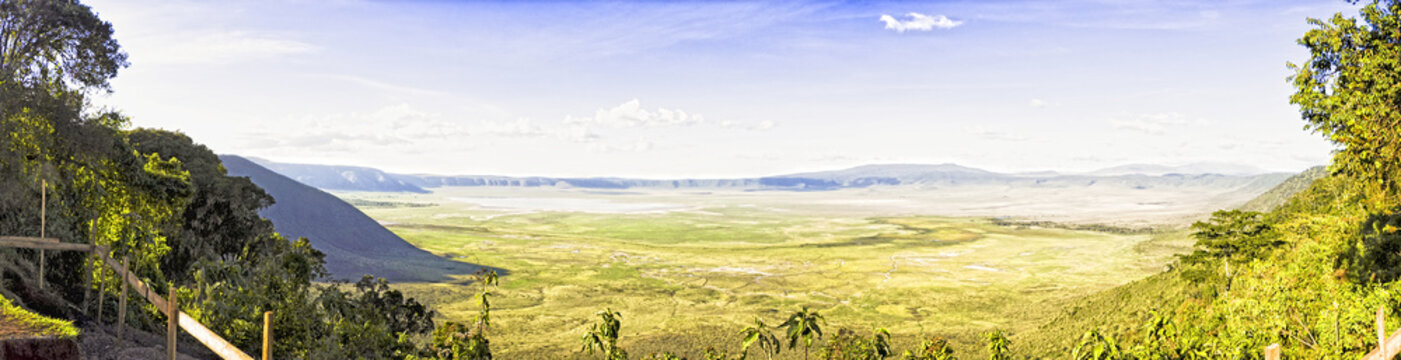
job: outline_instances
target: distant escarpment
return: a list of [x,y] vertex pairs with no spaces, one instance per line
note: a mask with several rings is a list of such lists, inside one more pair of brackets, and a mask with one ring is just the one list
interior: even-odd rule
[[610,177],[583,178],[530,176],[520,177],[489,175],[462,175],[394,174],[362,167],[273,163],[265,160],[254,160],[269,169],[308,185],[326,190],[343,191],[408,192],[422,193],[437,187],[551,187],[613,190],[630,189],[729,189],[751,191],[824,191],[885,186],[901,186],[919,189],[936,189],[969,186],[996,186],[1026,188],[1111,187],[1138,189],[1188,187],[1259,188],[1263,193],[1288,178],[1292,174],[1263,172],[1246,167],[1234,167],[1218,164],[1202,164],[1173,167],[1140,165],[1123,166],[1085,173],[1067,174],[1052,172],[1022,173],[1000,173],[952,164],[889,164],[860,166],[841,170],[803,173],[751,178],[713,179],[637,179]]

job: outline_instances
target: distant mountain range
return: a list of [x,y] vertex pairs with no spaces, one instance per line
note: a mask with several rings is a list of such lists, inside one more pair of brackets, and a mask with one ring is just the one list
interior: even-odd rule
[[[220,159],[227,170],[229,176],[245,176],[273,197],[275,204],[259,213],[273,222],[277,231],[288,238],[306,237],[316,249],[326,254],[326,267],[334,279],[358,280],[363,274],[371,274],[397,282],[416,281],[435,282],[450,281],[447,275],[475,273],[481,266],[445,259],[420,249],[405,241],[348,203],[326,192],[306,185],[247,159],[231,155],[221,155]],[[316,176],[307,178],[326,180],[333,184],[350,184],[363,183],[383,185],[378,189],[396,189],[392,191],[424,191],[415,187],[384,181],[376,177],[344,177],[346,181],[336,182],[332,177],[322,176],[328,168],[349,168],[336,167],[289,165],[276,167],[285,171],[301,171]],[[373,169],[356,168],[357,174],[379,172]]]
[[821,191],[878,186],[911,186],[923,188],[940,188],[964,186],[1030,186],[1039,187],[1118,186],[1140,189],[1169,186],[1239,186],[1248,184],[1270,188],[1293,174],[1272,173],[1250,166],[1219,163],[1204,163],[1175,166],[1138,164],[1119,166],[1078,174],[1065,174],[1053,172],[1019,173],[1000,173],[952,164],[889,164],[860,166],[849,169],[752,178],[659,180],[618,178],[517,177],[484,175],[458,175],[454,176],[394,174],[367,167],[278,163],[251,157],[253,162],[308,185],[325,190],[423,193],[433,188],[448,186],[539,187],[565,187],[595,189],[618,189],[641,188],[670,189],[699,188],[751,190]]

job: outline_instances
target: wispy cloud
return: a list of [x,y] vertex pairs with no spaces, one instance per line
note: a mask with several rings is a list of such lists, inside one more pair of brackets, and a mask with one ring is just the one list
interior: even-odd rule
[[619,128],[642,127],[682,126],[705,123],[704,117],[698,114],[691,114],[684,111],[661,108],[649,110],[642,107],[640,100],[634,99],[612,108],[601,108],[596,111],[593,117],[579,117],[567,116],[563,123],[570,124],[598,125]]
[[506,137],[537,137],[549,134],[543,128],[527,118],[519,118],[513,121],[482,121],[480,132],[481,134],[494,135]]
[[643,140],[639,140],[630,144],[616,145],[618,144],[595,143],[589,145],[589,150],[593,152],[607,153],[612,152],[643,152],[651,150],[655,147],[655,144],[649,141]]
[[412,145],[416,147],[435,147],[441,145],[451,148],[463,143],[462,139],[471,136],[470,131],[454,122],[443,119],[441,114],[424,112],[406,104],[398,104],[384,107],[369,113],[353,112],[298,119],[287,121],[307,124],[299,127],[300,131],[279,133],[263,131],[245,134],[246,145],[251,148],[263,148],[301,152],[341,152],[396,148]]
[[134,55],[133,62],[154,64],[182,64],[211,65],[282,59],[289,56],[312,53],[318,51],[319,47],[309,43],[271,34],[242,31],[212,31],[196,33],[179,33],[149,37],[135,41],[132,51]]
[[1053,104],[1045,100],[1037,98],[1034,98],[1029,101],[1028,106],[1035,108],[1044,108]]
[[967,126],[962,129],[965,133],[979,137],[986,140],[1007,141],[1018,142],[1030,140],[1029,138],[1023,135],[1013,132],[988,129],[982,126]]
[[1209,123],[1204,119],[1189,120],[1185,115],[1174,112],[1168,112],[1166,113],[1157,113],[1141,114],[1136,116],[1125,118],[1111,119],[1109,122],[1114,129],[1134,131],[1154,135],[1163,135],[1170,128],[1184,126],[1190,124],[1204,124]]
[[941,29],[950,29],[962,25],[962,21],[953,20],[943,15],[935,15],[931,16],[914,12],[906,13],[907,20],[902,21],[888,14],[882,14],[879,20],[885,23],[885,29],[894,30],[901,33],[908,31],[930,31],[936,28]]
[[719,126],[726,129],[730,129],[754,131],[763,131],[772,129],[778,125],[775,122],[770,120],[766,120],[755,123],[743,123],[727,120],[719,122]]

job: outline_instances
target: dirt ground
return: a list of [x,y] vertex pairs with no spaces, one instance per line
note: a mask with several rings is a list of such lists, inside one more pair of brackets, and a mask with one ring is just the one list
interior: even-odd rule
[[[83,324],[81,333],[79,337],[84,359],[97,360],[129,360],[166,359],[166,339],[164,334],[154,334],[127,327],[124,332],[125,341],[116,339],[116,328],[111,325],[98,325],[91,323]],[[177,358],[182,360],[219,359],[216,355],[210,352],[201,344],[186,336],[182,336],[177,346],[178,354]]]

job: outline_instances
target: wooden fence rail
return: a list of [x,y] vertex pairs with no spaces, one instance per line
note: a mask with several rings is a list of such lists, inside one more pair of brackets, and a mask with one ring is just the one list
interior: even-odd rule
[[[118,322],[118,337],[122,338],[121,333],[124,328],[126,295],[128,287],[152,304],[174,324],[178,322],[178,326],[223,359],[228,360],[253,360],[253,358],[198,322],[194,318],[174,307],[175,287],[170,287],[169,300],[156,293],[133,273],[129,271],[127,266],[110,257],[110,248],[85,244],[64,243],[54,238],[7,236],[0,236],[0,247],[6,247],[87,252],[97,257],[122,280],[122,296],[120,300]],[[168,349],[173,355],[174,349],[175,331],[169,331]],[[101,304],[105,297],[105,281],[99,300],[98,321],[102,320]],[[264,354],[269,354],[270,338],[264,341]],[[270,335],[270,324],[266,324],[265,334]],[[265,315],[264,322],[269,322],[271,316]],[[174,330],[174,326],[168,326],[169,330]],[[268,355],[264,355],[264,359],[268,360]]]
[[137,293],[144,297],[164,314],[178,319],[178,326],[223,359],[230,360],[251,360],[254,359],[186,314],[176,309],[174,316],[169,306],[169,302],[158,294],[152,292],[148,286],[114,259],[107,255],[106,247],[97,252],[98,256],[122,278]]

